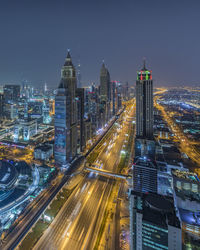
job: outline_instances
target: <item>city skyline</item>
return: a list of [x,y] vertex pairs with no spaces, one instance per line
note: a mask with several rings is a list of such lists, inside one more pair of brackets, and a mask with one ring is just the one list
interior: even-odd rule
[[[193,5],[187,1],[169,1],[165,3],[158,1],[129,1],[125,4],[118,2],[109,1],[109,3],[103,1],[94,4],[90,1],[68,3],[65,1],[53,2],[40,1],[28,2],[22,0],[17,3],[11,1],[0,4],[0,14],[1,41],[0,52],[1,56],[0,63],[0,84],[9,83],[18,84],[25,79],[29,81],[36,87],[47,81],[48,86],[56,88],[59,81],[61,66],[68,49],[70,47],[75,66],[81,63],[81,75],[84,86],[94,82],[99,85],[99,70],[104,59],[113,80],[127,81],[133,86],[136,70],[141,67],[143,57],[147,58],[147,63],[154,71],[154,86],[172,86],[195,85],[199,84],[198,75],[194,73],[198,70],[199,38],[198,30],[199,16],[198,10],[200,6],[198,1],[192,0]],[[139,18],[142,10],[143,18]],[[196,39],[192,39],[194,33]],[[15,40],[11,39],[15,35]]]
[[198,25],[200,20],[199,10],[200,4],[199,0],[185,1],[137,0],[133,1],[51,0],[18,1],[8,0],[0,3],[0,194],[0,249],[39,250],[91,249],[130,250],[181,250],[200,249],[200,85],[198,77],[198,54],[200,54]]

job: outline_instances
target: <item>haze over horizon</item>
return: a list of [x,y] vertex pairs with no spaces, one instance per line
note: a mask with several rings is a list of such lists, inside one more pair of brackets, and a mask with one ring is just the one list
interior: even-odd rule
[[200,4],[199,0],[185,1],[171,1],[148,0],[124,1],[105,0],[99,1],[66,1],[62,0],[56,1],[39,0],[31,1],[21,0],[17,1],[9,0],[0,2],[0,34],[1,38],[0,49],[0,84],[9,83],[20,83],[24,78],[37,87],[45,82],[52,87],[57,87],[60,80],[60,71],[69,47],[74,65],[77,65],[79,58],[81,63],[81,69],[82,81],[85,86],[92,82],[99,84],[99,77],[102,60],[104,60],[113,80],[127,81],[131,84],[135,83],[136,73],[142,66],[142,61],[145,56],[147,63],[147,68],[152,70],[155,85],[160,86],[186,85],[190,86],[199,84],[198,76],[200,47],[199,42],[200,38],[199,29],[200,17],[199,12]]

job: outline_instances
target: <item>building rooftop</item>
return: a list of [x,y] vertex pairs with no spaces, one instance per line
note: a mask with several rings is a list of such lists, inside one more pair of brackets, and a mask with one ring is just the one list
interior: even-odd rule
[[190,182],[192,182],[200,184],[200,181],[196,173],[184,171],[177,170],[173,170],[172,172],[175,177],[186,180]]
[[146,221],[156,224],[160,226],[168,228],[167,227],[167,223],[172,226],[179,227],[180,229],[180,222],[177,216],[176,215],[173,198],[171,197],[161,195],[152,193],[141,193],[133,191],[132,190],[131,194],[141,197],[142,202],[142,206],[140,210],[138,207],[138,212],[141,212],[143,215],[143,220]]
[[156,162],[151,160],[144,156],[145,157],[136,157],[134,160],[134,165],[142,166],[152,168],[157,169],[157,165]]
[[0,187],[4,189],[8,188],[14,184],[17,176],[17,172],[14,166],[8,162],[6,161],[0,161]]
[[40,145],[35,148],[35,150],[40,150],[46,152],[50,150],[51,148],[52,150],[52,146],[48,145],[44,144],[46,145]]
[[179,209],[179,213],[181,218],[181,222],[182,221],[186,223],[191,225],[198,226],[200,227],[200,212],[196,212],[187,210],[180,208]]

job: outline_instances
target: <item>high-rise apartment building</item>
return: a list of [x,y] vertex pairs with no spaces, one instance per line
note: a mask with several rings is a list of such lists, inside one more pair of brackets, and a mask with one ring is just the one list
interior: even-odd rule
[[143,69],[137,72],[136,91],[136,136],[139,137],[148,139],[152,139],[153,137],[153,87],[152,72],[146,69],[145,64],[144,62],[144,66]]
[[75,67],[73,66],[71,58],[69,51],[64,64],[61,71],[61,80],[55,100],[55,137],[54,152],[55,160],[58,164],[62,164],[70,161],[74,158],[77,153],[77,111],[76,92],[77,84]]

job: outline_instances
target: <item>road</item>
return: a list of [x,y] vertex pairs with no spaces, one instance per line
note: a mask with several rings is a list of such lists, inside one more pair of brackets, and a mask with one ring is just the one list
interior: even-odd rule
[[72,196],[68,200],[63,207],[56,218],[52,223],[40,240],[34,249],[81,249],[79,248],[88,242],[84,242],[90,232],[91,226],[102,200],[105,202],[106,198],[109,193],[108,191],[112,185],[113,180],[107,180],[102,177],[97,178],[93,177],[89,177],[88,173],[85,178],[81,183]]
[[[42,213],[47,207],[48,205],[65,184],[70,178],[70,174],[72,173],[72,169],[68,176],[66,175],[62,177],[58,176],[56,180],[54,181],[54,185],[52,185],[46,190],[38,197],[30,205],[25,211],[25,212],[21,217],[17,224],[13,229],[4,239],[2,243],[1,248],[5,250],[9,249],[14,249],[30,229],[34,223],[35,223]],[[75,163],[74,170],[74,171],[81,165]]]
[[[79,159],[75,162],[73,164],[71,168],[68,172],[68,175],[63,177],[62,179],[58,178],[54,181],[54,183],[50,188],[46,190],[38,197],[31,203],[25,211],[23,215],[21,215],[15,226],[9,234],[5,236],[5,237],[1,243],[1,248],[5,249],[13,249],[18,245],[25,235],[26,235],[33,225],[45,210],[46,209],[48,205],[56,195],[61,189],[66,182],[70,179],[70,175],[75,172],[76,172],[77,168],[81,168],[81,163],[80,162],[85,157],[80,157],[80,161]],[[96,143],[93,146],[88,152],[89,153],[90,153],[108,132],[112,127],[115,122],[119,118],[114,118],[111,123],[104,132],[98,139]],[[123,111],[122,109],[121,114]]]
[[[106,207],[107,201],[114,184],[114,179],[106,178],[93,173],[87,173],[83,181],[79,184],[60,211],[50,226],[45,232],[36,245],[35,244],[34,250],[55,249],[93,249],[99,228],[98,225],[100,225],[103,218],[104,211]],[[117,167],[120,159],[120,155],[124,145],[125,141],[127,141],[128,125],[122,121],[120,122],[125,124],[117,134],[117,126],[105,143],[103,145],[95,163],[103,169],[116,172]]]
[[183,152],[193,160],[197,165],[198,166],[200,166],[199,160],[200,156],[200,152],[195,149],[194,146],[187,137],[181,130],[180,128],[173,119],[165,110],[163,106],[157,103],[156,103],[159,98],[160,97],[157,97],[154,99],[156,108],[158,108],[161,112],[164,119],[167,123],[172,132],[174,133],[175,137],[179,143],[179,147],[181,151],[182,152]]

